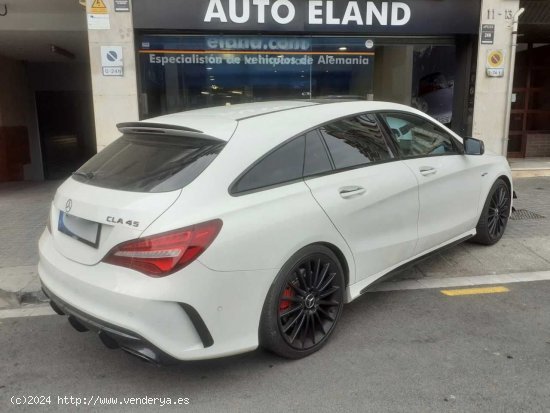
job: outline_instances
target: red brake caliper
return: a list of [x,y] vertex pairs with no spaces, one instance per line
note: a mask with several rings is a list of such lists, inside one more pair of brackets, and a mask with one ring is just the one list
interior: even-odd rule
[[285,300],[285,297],[292,297],[295,295],[295,291],[289,286],[287,286],[283,292],[282,298],[281,298],[280,302],[279,311],[283,311],[287,309],[291,306],[291,302],[289,300]]

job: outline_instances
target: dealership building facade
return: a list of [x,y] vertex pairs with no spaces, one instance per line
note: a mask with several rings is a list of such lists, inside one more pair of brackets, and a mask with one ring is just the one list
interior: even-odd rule
[[[550,107],[546,113],[550,88],[545,75],[550,68],[545,17],[550,21],[550,10],[543,2],[512,0],[404,0],[400,1],[296,0],[87,0],[64,10],[67,1],[54,0],[47,6],[36,0],[7,1],[7,15],[0,18],[0,73],[10,70],[27,93],[15,115],[3,116],[15,97],[0,91],[0,130],[7,129],[3,157],[12,164],[3,175],[23,179],[62,178],[79,163],[120,136],[115,124],[196,108],[277,99],[300,99],[349,96],[371,100],[384,100],[405,104],[425,111],[460,134],[482,138],[490,150],[513,157],[550,156]],[[37,53],[17,51],[5,36],[31,36],[41,33],[34,41],[47,43],[50,54],[39,57]],[[28,21],[35,29],[21,30],[21,21]],[[57,6],[55,11],[44,9],[41,17],[37,9]],[[27,138],[28,145],[12,143]],[[522,37],[522,25],[530,30]],[[514,31],[519,19],[519,37]],[[18,161],[9,157],[17,151]],[[0,77],[0,83],[14,83]],[[519,17],[519,7],[527,11]]]

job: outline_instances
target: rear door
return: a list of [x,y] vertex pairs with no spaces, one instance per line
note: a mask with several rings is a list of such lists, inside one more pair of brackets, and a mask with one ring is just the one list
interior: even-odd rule
[[364,114],[332,122],[308,135],[306,148],[305,181],[317,201],[346,240],[354,255],[357,272],[357,281],[374,275],[411,257],[417,241],[418,191],[416,178],[407,166],[397,159],[381,131],[375,116],[371,114]]
[[96,264],[117,244],[140,236],[143,231],[178,199],[182,188],[193,180],[204,170],[223,148],[224,143],[210,138],[206,139],[193,137],[164,135],[152,133],[127,133],[91,159],[60,187],[55,196],[50,214],[50,219],[55,248],[64,256],[74,261],[88,265]]
[[481,184],[482,165],[479,158],[464,155],[461,143],[448,132],[427,118],[410,113],[397,112],[393,113],[382,113],[381,117],[386,123],[404,162],[415,175],[418,181],[420,206],[418,235],[419,239],[415,254],[419,254],[472,230],[476,225]]

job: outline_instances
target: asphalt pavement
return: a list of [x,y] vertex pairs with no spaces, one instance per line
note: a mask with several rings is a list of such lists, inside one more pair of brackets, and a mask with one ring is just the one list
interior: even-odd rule
[[[494,291],[510,291],[491,294],[447,296],[438,289],[413,290],[369,293],[344,308],[344,314],[334,336],[322,350],[305,359],[290,362],[261,350],[230,358],[158,367],[141,361],[118,350],[107,350],[92,333],[76,333],[62,316],[0,319],[0,411],[5,412],[110,411],[118,411],[277,412],[301,411],[322,412],[549,412],[550,405],[550,280],[502,285]],[[42,405],[15,405],[9,400],[21,401],[23,396],[50,396],[50,402]],[[128,405],[124,397],[140,399],[158,397],[155,405]],[[168,399],[175,401],[180,397],[181,406],[159,405]],[[96,403],[95,407],[69,404],[71,395],[74,403]],[[116,405],[103,406],[107,400]]]

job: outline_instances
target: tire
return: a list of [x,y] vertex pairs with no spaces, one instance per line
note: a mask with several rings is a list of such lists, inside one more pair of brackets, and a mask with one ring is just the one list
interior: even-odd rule
[[502,237],[506,228],[510,213],[511,203],[511,196],[509,187],[504,180],[499,178],[493,185],[489,193],[476,228],[477,234],[472,239],[473,242],[485,245],[492,245],[498,242]]
[[308,356],[321,348],[333,332],[342,312],[344,299],[345,284],[343,267],[334,253],[329,249],[321,245],[311,245],[295,253],[280,270],[270,289],[263,307],[259,332],[260,346],[285,358],[296,359]]

